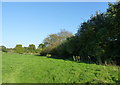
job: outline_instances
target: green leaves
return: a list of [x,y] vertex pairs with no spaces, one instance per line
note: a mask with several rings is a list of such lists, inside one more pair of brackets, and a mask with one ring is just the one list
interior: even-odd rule
[[16,45],[16,47],[14,49],[16,53],[20,53],[20,54],[24,53],[24,49],[21,44],[20,44]]
[[0,51],[5,52],[7,52],[8,51],[6,47],[4,46],[0,46]]
[[57,47],[57,55],[61,55],[61,56],[65,55],[70,56],[81,56],[81,60],[86,62],[91,61],[89,62],[94,62],[98,64],[101,64],[106,62],[107,60],[107,63],[111,63],[109,61],[117,62],[115,63],[117,64],[119,63],[117,58],[120,56],[120,22],[120,2],[113,4],[109,3],[109,7],[105,13],[100,13],[96,12],[96,15],[92,16],[90,19],[85,22],[82,23],[74,37],[71,37],[67,39],[67,40]]

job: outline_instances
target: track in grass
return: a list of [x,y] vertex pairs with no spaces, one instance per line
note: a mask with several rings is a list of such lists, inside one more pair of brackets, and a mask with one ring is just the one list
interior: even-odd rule
[[105,66],[93,64],[79,63],[74,62],[65,60],[54,59],[41,56],[28,55],[24,55],[7,53],[3,53],[2,60],[2,73],[3,83],[85,83],[89,82],[98,83],[115,83],[118,79],[118,67],[116,66]]

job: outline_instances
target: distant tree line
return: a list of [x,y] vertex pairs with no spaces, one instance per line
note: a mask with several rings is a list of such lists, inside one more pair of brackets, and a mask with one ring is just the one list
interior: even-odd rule
[[70,58],[74,60],[80,62],[78,61],[90,63],[105,64],[105,65],[110,64],[115,64],[120,65],[120,2],[117,2],[114,4],[109,3],[109,7],[105,13],[100,13],[96,12],[96,14],[91,16],[90,19],[82,23],[77,32],[75,35],[65,30],[60,31],[60,32],[55,34],[51,34],[43,40],[43,43],[39,44],[38,48],[36,48],[34,44],[31,44],[27,47],[22,47],[22,45],[16,45],[16,47],[12,49],[8,49],[4,46],[2,46],[2,51],[4,52],[8,52],[8,51],[12,52],[12,51],[17,53],[24,54],[34,54],[36,53],[45,56],[54,56],[62,58]]
[[34,53],[36,52],[35,45],[34,44],[30,44],[29,47],[22,47],[22,45],[20,44],[18,44],[14,47],[16,48],[7,48],[4,46],[0,46],[2,51],[5,52],[17,53],[22,54],[27,53],[25,54]]
[[27,47],[22,47],[22,45],[20,44],[18,45],[16,45],[14,49],[14,52],[22,54],[32,54],[37,53],[37,50],[34,44],[31,44]]
[[51,34],[46,38],[44,39],[43,43],[39,44],[38,48],[37,46],[36,48],[34,44],[31,44],[27,47],[23,47],[22,44],[18,44],[13,48],[7,48],[4,46],[0,46],[2,51],[5,52],[9,52],[23,54],[34,54],[41,55],[45,56],[51,54],[51,51],[58,46],[69,37],[73,36],[72,33],[69,32],[64,29],[59,32],[55,34]]

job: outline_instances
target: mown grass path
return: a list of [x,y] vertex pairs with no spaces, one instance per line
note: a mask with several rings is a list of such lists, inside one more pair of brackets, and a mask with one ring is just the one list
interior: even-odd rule
[[115,83],[118,79],[118,66],[105,66],[93,64],[78,63],[70,61],[64,60],[54,59],[41,56],[27,55],[13,54],[7,53],[3,53],[2,60],[2,73],[3,83],[85,83],[89,82],[98,83]]

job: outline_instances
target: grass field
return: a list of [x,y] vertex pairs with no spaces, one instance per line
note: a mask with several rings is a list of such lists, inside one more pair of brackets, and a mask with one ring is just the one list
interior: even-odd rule
[[2,80],[3,83],[86,83],[90,82],[97,83],[115,83],[118,79],[118,67],[116,66],[105,66],[93,64],[79,63],[66,60],[62,60],[58,59],[49,58],[41,56],[27,55],[13,54],[7,53],[3,53],[2,60]]

